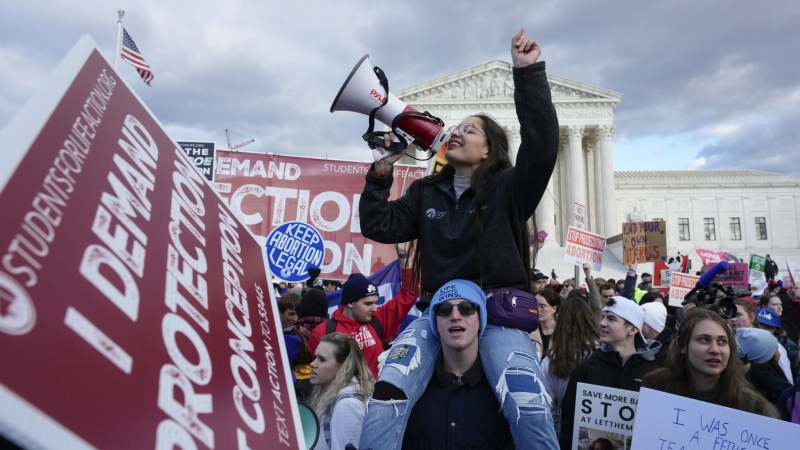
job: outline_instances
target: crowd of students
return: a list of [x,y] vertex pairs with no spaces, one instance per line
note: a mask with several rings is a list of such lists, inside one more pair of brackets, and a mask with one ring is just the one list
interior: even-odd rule
[[[353,274],[342,286],[342,302],[329,320],[325,283],[311,282],[304,292],[286,291],[277,303],[291,352],[298,399],[312,405],[322,422],[317,449],[457,449],[501,448],[576,449],[572,441],[577,382],[638,391],[642,386],[774,418],[791,418],[788,406],[798,368],[798,326],[788,291],[736,300],[736,315],[727,321],[714,311],[691,302],[680,308],[668,306],[663,294],[651,288],[652,276],[642,273],[640,284],[635,263],[623,281],[594,278],[588,265],[584,265],[584,283],[562,282],[535,269],[538,246],[530,246],[528,224],[553,172],[558,148],[558,122],[538,44],[521,30],[511,40],[515,101],[522,137],[515,165],[511,163],[505,130],[492,118],[483,114],[468,117],[452,129],[443,170],[413,183],[399,200],[388,201],[397,153],[380,159],[371,166],[359,204],[362,235],[383,244],[415,243],[398,254],[403,262],[402,287],[396,297],[377,308],[378,290],[362,274]],[[396,335],[399,324],[415,303],[424,314]],[[612,435],[592,438],[591,448],[619,448]],[[387,147],[395,135],[386,133]]]

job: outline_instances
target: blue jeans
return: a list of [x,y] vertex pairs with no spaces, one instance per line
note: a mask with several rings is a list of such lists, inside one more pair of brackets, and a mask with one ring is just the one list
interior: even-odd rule
[[[551,412],[550,399],[544,387],[535,349],[527,334],[519,330],[502,327],[489,323],[479,344],[479,350],[484,374],[493,387],[517,447],[558,450],[558,444]],[[398,337],[386,357],[378,379],[378,383],[387,383],[399,389],[406,398],[401,400],[389,400],[373,397],[369,399],[360,441],[359,449],[389,450],[401,448],[408,419],[415,404],[425,391],[434,371],[434,364],[441,352],[440,341],[432,334],[429,319],[426,314],[410,324]]]

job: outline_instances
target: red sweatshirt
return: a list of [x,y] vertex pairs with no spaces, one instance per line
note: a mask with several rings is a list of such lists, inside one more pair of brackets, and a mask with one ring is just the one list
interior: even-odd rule
[[[332,318],[337,321],[336,332],[344,333],[354,338],[358,343],[367,363],[376,379],[378,375],[378,356],[384,351],[383,344],[379,338],[377,333],[369,323],[356,322],[343,314],[344,307],[340,307],[332,314]],[[384,332],[384,338],[388,338],[399,326],[415,303],[417,295],[409,290],[403,285],[396,297],[377,308],[374,316],[382,325]],[[309,339],[310,349],[313,355],[320,341],[326,330],[326,325],[324,321],[313,330]],[[406,270],[402,275],[406,279]]]

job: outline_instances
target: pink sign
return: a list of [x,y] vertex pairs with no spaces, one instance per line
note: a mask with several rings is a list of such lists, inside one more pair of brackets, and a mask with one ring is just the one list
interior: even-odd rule
[[[729,263],[729,269],[723,273],[716,276],[713,282],[716,283],[720,283],[725,286],[729,285],[747,287],[749,286],[749,263]],[[708,267],[710,268],[717,264],[713,264]]]
[[74,48],[34,107],[27,108],[1,143],[18,165],[7,176],[0,171],[0,246],[3,250],[0,268],[0,427],[23,447],[145,449],[202,448],[235,449],[252,448],[295,449],[302,445],[286,354],[264,262],[264,251],[101,55],[88,36]]
[[737,263],[741,262],[739,258],[732,254],[728,252],[720,251],[715,251],[703,249],[696,249],[695,252],[701,260],[702,264],[708,267],[721,261],[725,261],[733,263]]

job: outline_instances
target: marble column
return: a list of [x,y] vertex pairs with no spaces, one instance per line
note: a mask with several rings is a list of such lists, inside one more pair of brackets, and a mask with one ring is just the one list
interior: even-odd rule
[[556,174],[558,171],[558,167],[556,167],[553,174],[550,178],[547,187],[547,189],[536,209],[535,216],[537,225],[539,230],[544,230],[549,234],[548,243],[556,240],[556,232],[554,218],[554,200],[555,194],[554,190]]
[[516,159],[519,147],[521,142],[520,126],[505,126],[505,130],[508,141],[509,147],[509,157],[512,165],[516,165]]
[[563,246],[566,240],[567,224],[568,220],[564,206],[567,201],[567,168],[566,133],[562,132],[560,136],[559,145],[559,150],[557,168],[559,174],[558,183],[558,195],[555,204],[556,227],[559,245]]
[[616,222],[615,203],[614,195],[615,187],[613,163],[612,142],[614,130],[613,125],[603,125],[598,127],[597,131],[599,168],[598,175],[600,179],[600,188],[597,194],[599,198],[598,205],[602,206],[602,227],[598,232],[605,237],[611,237],[621,233],[623,231],[618,226]]
[[582,126],[573,125],[567,127],[568,137],[568,144],[566,149],[567,175],[567,203],[562,205],[567,218],[567,226],[573,225],[574,217],[574,203],[577,202],[583,205],[587,205],[586,197],[587,191],[585,168],[583,157],[582,139],[584,127]]
[[587,139],[586,146],[586,168],[588,192],[587,191],[588,199],[587,211],[588,231],[597,232],[598,228],[598,209],[596,201],[596,191],[594,188],[597,178],[596,163],[596,152],[594,151],[596,146],[596,141],[592,139]]

